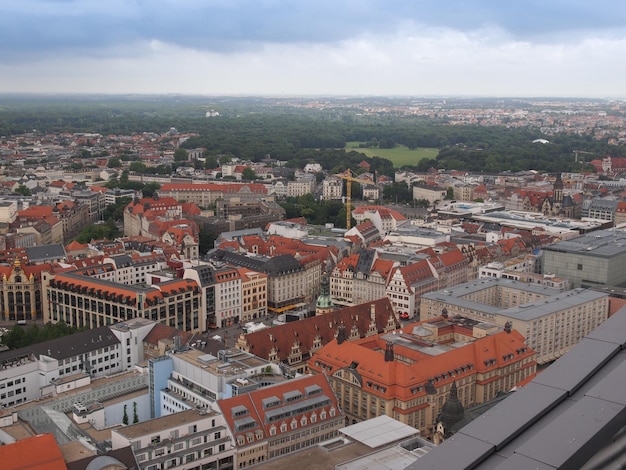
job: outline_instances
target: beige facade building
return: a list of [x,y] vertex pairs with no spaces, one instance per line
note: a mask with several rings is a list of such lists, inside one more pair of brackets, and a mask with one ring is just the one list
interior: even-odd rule
[[314,175],[306,174],[296,178],[294,181],[288,181],[287,186],[287,197],[296,197],[303,196],[307,194],[311,194],[314,192],[316,180]]
[[78,274],[65,273],[54,275],[44,275],[42,285],[45,293],[44,302],[44,322],[57,323],[61,321],[78,328],[95,328],[138,317],[147,318],[184,331],[202,332],[206,330],[206,317],[200,311],[200,289],[195,281],[188,279],[179,279],[159,284],[151,287],[127,286]]
[[473,201],[474,197],[474,191],[475,185],[464,184],[462,185],[454,186],[453,190],[453,194],[454,198],[458,201]]
[[343,193],[343,180],[339,178],[335,177],[328,177],[323,181],[322,186],[322,196],[323,200],[338,200],[342,199]]
[[431,204],[437,201],[443,201],[447,194],[446,188],[418,183],[412,187],[414,200],[426,200]]
[[[344,424],[344,418],[328,381],[323,375],[307,376],[218,401],[219,407],[235,440],[237,469],[252,467],[256,464],[302,450],[337,437]],[[307,468],[307,463],[303,461],[303,467]]]
[[564,354],[601,323],[608,318],[609,306],[609,295],[601,292],[585,289],[576,289],[564,292],[545,286],[506,279],[483,279],[442,290],[423,294],[421,299],[420,318],[425,320],[439,316],[445,311],[449,315],[460,315],[497,324],[503,327],[508,324],[521,333],[526,339],[527,343],[537,354],[537,363],[543,364],[554,360]]
[[233,198],[237,198],[243,201],[251,201],[267,195],[267,188],[262,183],[226,183],[222,184],[214,183],[201,183],[197,184],[185,183],[168,183],[162,185],[158,192],[160,197],[170,197],[182,202],[191,202],[202,208],[207,208],[214,205],[218,199],[227,200]]
[[263,316],[267,314],[267,285],[268,275],[244,268],[238,268],[241,279],[242,303],[242,309],[240,322],[248,322]]
[[221,413],[202,410],[189,410],[139,423],[120,427],[111,432],[111,442],[113,450],[130,446],[140,467],[144,469],[180,469],[199,468],[219,470],[230,470],[234,468],[235,452],[232,445],[232,436],[226,430],[224,417]]

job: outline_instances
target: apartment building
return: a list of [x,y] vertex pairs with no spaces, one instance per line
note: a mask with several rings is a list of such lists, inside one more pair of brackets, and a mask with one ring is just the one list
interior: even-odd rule
[[230,432],[234,438],[237,468],[246,468],[302,450],[337,437],[339,429],[344,426],[344,418],[328,381],[324,375],[306,376],[242,395],[222,400],[218,404],[223,414]]
[[352,216],[357,223],[361,223],[369,219],[374,224],[381,234],[386,234],[397,229],[397,228],[408,219],[398,211],[382,206],[375,205],[373,206],[357,206],[352,212]]
[[446,188],[441,187],[437,186],[429,185],[422,183],[415,183],[412,188],[414,200],[426,200],[431,204],[437,201],[443,201],[447,194]]
[[98,378],[123,372],[143,360],[143,339],[155,323],[137,319],[130,322],[122,322],[113,327],[100,327],[17,349],[0,352],[0,405],[13,406],[65,392],[90,383],[92,378]]
[[536,371],[535,352],[525,344],[522,334],[510,329],[478,339],[470,343],[445,341],[441,343],[423,340],[420,327],[412,325],[400,331],[346,342],[346,330],[339,331],[337,338],[319,349],[309,362],[311,372],[327,377],[349,424],[385,415],[418,429],[423,437],[432,437],[435,423],[452,388],[456,386],[459,401],[465,407],[486,402],[503,392],[507,392],[521,382],[534,376]]
[[195,409],[138,423],[117,428],[111,431],[111,445],[114,450],[130,446],[140,467],[146,470],[192,469],[234,470],[235,450],[232,445],[233,440],[222,414],[212,411]]
[[71,326],[93,328],[103,326],[138,317],[160,322],[183,331],[206,331],[206,317],[200,312],[200,289],[195,281],[188,279],[179,279],[162,283],[151,287],[129,286],[72,273],[48,275],[44,280],[44,321],[56,323],[62,321]]
[[564,354],[593,329],[607,319],[609,308],[609,298],[608,294],[586,289],[576,289],[564,292],[545,286],[506,279],[495,279],[491,278],[463,284],[443,290],[422,294],[420,316],[422,320],[437,317],[444,312],[450,315],[460,315],[497,324],[502,327],[509,325],[526,337],[527,344],[536,352],[539,365],[550,362]]
[[287,197],[297,197],[302,196],[313,193],[315,189],[315,185],[316,181],[315,175],[307,174],[300,175],[302,176],[297,176],[295,180],[287,182]]
[[190,279],[195,281],[199,287],[200,291],[200,304],[202,315],[204,316],[207,327],[216,327],[215,304],[215,287],[216,283],[215,274],[215,269],[212,265],[206,264],[185,269],[183,276],[184,279]]
[[237,268],[226,266],[215,269],[215,319],[209,318],[209,324],[214,324],[219,327],[224,327],[240,321],[242,312],[242,278]]
[[435,290],[439,287],[439,280],[433,275],[433,271],[428,260],[423,260],[401,267],[397,267],[393,269],[386,287],[386,295],[391,301],[395,312],[403,319],[409,319],[414,318],[419,311],[421,294]]
[[240,321],[245,323],[267,315],[267,285],[268,275],[244,268],[239,268],[238,270],[241,280],[242,302],[242,307]]
[[453,187],[453,196],[455,200],[460,201],[474,201],[474,191],[475,185],[467,184],[461,184]]
[[208,255],[213,261],[227,263],[232,266],[247,268],[267,275],[267,307],[269,311],[278,313],[291,308],[301,303],[308,298],[312,300],[313,296],[314,281],[317,280],[318,289],[321,276],[321,264],[319,260],[306,267],[292,255],[285,254],[271,257],[261,256],[254,256],[218,249]]
[[339,178],[335,177],[329,177],[323,180],[322,187],[322,200],[341,200],[343,195],[343,180]]
[[341,306],[351,306],[369,302],[385,297],[387,285],[395,264],[394,261],[379,259],[374,250],[363,250],[359,253],[346,256],[338,262],[330,274],[330,292],[333,304]]
[[145,284],[149,284],[147,275],[152,272],[162,270],[166,265],[166,259],[164,255],[159,253],[141,253],[117,255],[103,258],[103,263],[110,263],[114,268],[115,277],[114,282],[126,285]]
[[279,364],[273,364],[250,353],[234,348],[219,351],[216,355],[208,354],[203,350],[190,348],[178,344],[164,355],[148,359],[148,364],[150,376],[149,387],[152,417],[158,417],[191,409],[216,409],[216,401],[238,395],[285,380]]
[[242,201],[252,201],[267,195],[267,188],[262,183],[226,183],[222,184],[214,183],[200,183],[196,184],[184,183],[167,183],[162,185],[158,191],[159,197],[168,197],[173,198],[178,201],[183,201],[193,203],[200,207],[206,208],[215,204],[218,199],[227,200],[233,198],[237,198]]

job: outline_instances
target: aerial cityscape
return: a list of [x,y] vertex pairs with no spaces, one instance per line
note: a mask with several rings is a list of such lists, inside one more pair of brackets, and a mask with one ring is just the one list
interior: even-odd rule
[[0,465],[3,469],[90,470],[379,469],[600,469],[626,466],[626,391],[626,100],[621,82],[625,39],[624,8],[607,2],[523,2],[495,7],[491,2],[271,2],[131,1],[93,2],[27,0],[0,5]]

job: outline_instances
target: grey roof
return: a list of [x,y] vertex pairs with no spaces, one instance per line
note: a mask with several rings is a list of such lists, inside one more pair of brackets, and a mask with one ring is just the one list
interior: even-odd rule
[[461,429],[458,433],[406,469],[446,468],[450,470],[461,469],[566,469],[601,468],[600,453],[615,451],[618,456],[621,450],[618,442],[614,442],[616,435],[624,432],[626,419],[626,389],[623,384],[626,373],[626,307],[617,312],[570,351],[542,372],[526,386],[513,393],[491,410]]
[[133,264],[133,260],[131,256],[126,254],[122,254],[118,255],[112,256],[110,258],[114,263],[117,269],[130,266]]
[[598,299],[608,297],[608,293],[605,293],[589,289],[584,289],[580,288],[568,291],[541,301],[532,302],[500,311],[500,315],[519,320],[528,321],[543,317],[543,316]]
[[212,285],[216,283],[215,276],[215,270],[212,266],[206,265],[202,265],[200,266],[193,267],[189,269],[195,270],[198,274],[198,278],[200,282],[201,287],[204,287]]
[[45,245],[33,247],[29,247],[25,248],[28,259],[32,262],[44,262],[50,260],[60,259],[64,259],[66,255],[63,244],[52,244],[50,245]]
[[612,257],[626,252],[626,232],[622,230],[613,229],[611,230],[600,230],[591,232],[581,236],[566,240],[561,241],[549,246],[543,248],[544,251],[568,253],[572,253],[585,256],[596,257]]
[[602,209],[615,210],[618,204],[618,201],[614,200],[600,199],[593,199],[589,207],[590,209],[593,208],[598,208]]
[[111,332],[108,326],[105,326],[94,329],[82,331],[66,336],[39,343],[19,349],[2,352],[0,354],[0,361],[21,355],[31,353],[38,357],[44,355],[57,359],[66,359],[119,343],[119,339]]
[[[422,298],[443,302],[463,308],[467,308],[494,315],[498,315],[524,321],[530,321],[561,310],[565,308],[586,303],[599,298],[607,297],[608,293],[587,289],[580,288],[562,292],[556,289],[536,284],[529,284],[524,282],[508,279],[487,278],[462,284],[443,290],[423,294]],[[478,291],[498,286],[506,286],[532,293],[546,295],[543,299],[506,309],[465,299],[465,296]]]
[[214,260],[224,262],[233,265],[247,268],[273,276],[280,276],[304,270],[304,268],[298,260],[292,255],[286,254],[270,257],[251,256],[220,249],[215,249],[208,256]]

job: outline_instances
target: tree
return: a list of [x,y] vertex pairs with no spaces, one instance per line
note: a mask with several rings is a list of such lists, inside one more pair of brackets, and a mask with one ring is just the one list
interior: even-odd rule
[[16,193],[19,193],[25,196],[30,196],[31,194],[31,192],[29,188],[24,185],[19,185],[15,190]]
[[217,234],[205,228],[200,228],[199,233],[199,250],[200,254],[204,254],[214,247],[214,242],[217,238]]
[[150,182],[145,184],[142,189],[143,196],[146,198],[150,198],[154,196],[154,193],[162,186],[158,183],[154,182]]
[[218,167],[219,165],[217,158],[214,156],[206,156],[205,159],[204,168],[207,169],[213,169]]
[[127,404],[124,404],[123,411],[123,417],[122,421],[124,425],[128,425],[129,421],[128,415],[127,412]]
[[139,161],[134,161],[130,163],[129,168],[130,171],[135,172],[141,173],[145,172],[147,167],[146,166],[143,162]]
[[179,148],[175,150],[174,155],[174,160],[178,162],[183,162],[188,160],[188,153],[186,149],[183,148]]
[[453,187],[448,187],[446,191],[446,195],[444,198],[444,200],[450,200],[454,199],[454,191]]
[[251,168],[247,167],[242,171],[242,179],[245,180],[256,180],[258,177],[256,173]]
[[107,166],[109,168],[121,168],[122,166],[122,164],[120,158],[116,157],[113,157],[109,159]]
[[133,424],[135,424],[139,422],[137,411],[137,403],[135,402],[133,402]]

